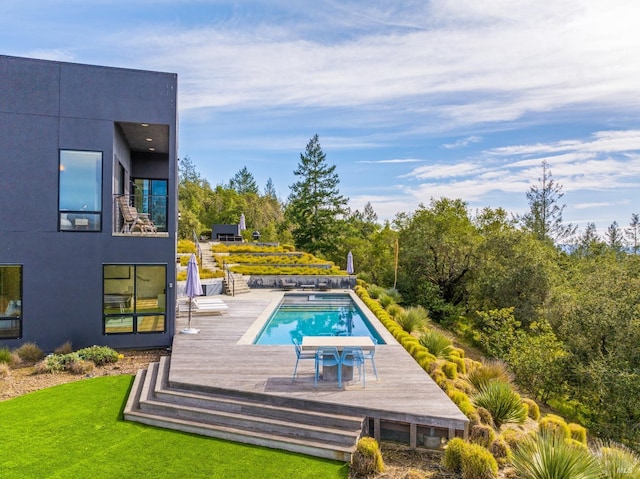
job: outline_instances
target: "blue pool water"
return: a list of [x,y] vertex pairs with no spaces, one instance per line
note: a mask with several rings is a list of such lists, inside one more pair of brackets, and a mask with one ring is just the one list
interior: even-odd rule
[[253,344],[270,345],[291,345],[293,337],[301,341],[303,336],[338,335],[370,336],[379,344],[384,344],[383,340],[348,294],[314,294],[285,294],[281,302],[267,321]]

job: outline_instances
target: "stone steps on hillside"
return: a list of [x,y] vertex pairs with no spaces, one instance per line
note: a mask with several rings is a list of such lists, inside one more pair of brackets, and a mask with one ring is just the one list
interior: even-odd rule
[[230,295],[235,295],[240,294],[247,293],[251,291],[245,278],[243,275],[232,273],[231,275],[234,281],[230,282],[227,276],[223,279],[223,290],[225,294]]
[[365,417],[347,416],[310,408],[308,404],[294,398],[283,399],[267,395],[259,395],[220,389],[215,392],[183,389],[168,384],[170,357],[162,357],[159,363],[151,363],[147,369],[138,371],[124,411],[126,420],[213,437],[348,462],[365,425]]

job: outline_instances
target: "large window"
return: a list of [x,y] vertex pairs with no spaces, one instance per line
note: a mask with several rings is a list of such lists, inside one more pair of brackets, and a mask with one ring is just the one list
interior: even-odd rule
[[64,231],[100,231],[102,214],[102,153],[93,151],[60,150],[59,177],[59,230]]
[[104,334],[110,334],[158,333],[166,331],[166,265],[120,265],[110,264],[103,267],[104,297],[103,318]]
[[154,223],[158,231],[167,232],[167,212],[168,184],[167,180],[135,179],[133,183],[135,190],[135,199],[134,204],[139,212],[147,214]]
[[22,337],[22,266],[18,265],[0,265],[0,338],[7,339],[16,339]]

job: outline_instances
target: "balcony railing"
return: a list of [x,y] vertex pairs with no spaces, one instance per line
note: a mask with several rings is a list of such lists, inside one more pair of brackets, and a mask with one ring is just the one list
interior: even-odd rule
[[114,195],[113,200],[113,234],[152,236],[167,236],[167,213],[168,197],[163,195]]

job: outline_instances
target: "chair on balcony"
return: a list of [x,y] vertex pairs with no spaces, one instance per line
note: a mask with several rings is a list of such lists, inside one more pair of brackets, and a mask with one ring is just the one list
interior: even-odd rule
[[121,231],[123,233],[130,233],[134,231],[147,232],[157,232],[157,228],[147,214],[139,213],[135,207],[129,204],[126,196],[118,196],[117,199],[118,206],[123,219],[123,225]]

